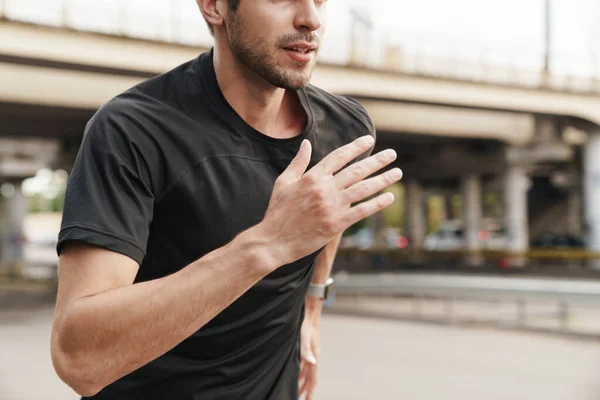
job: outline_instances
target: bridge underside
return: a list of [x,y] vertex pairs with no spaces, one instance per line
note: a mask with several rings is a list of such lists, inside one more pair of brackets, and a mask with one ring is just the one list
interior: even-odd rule
[[505,151],[506,145],[500,141],[472,138],[459,138],[431,135],[424,135],[383,131],[378,131],[377,150],[390,147],[395,149],[398,154],[396,165],[403,170],[404,176],[410,179],[417,179],[426,185],[445,186],[455,187],[462,176],[476,171],[482,178],[496,176],[502,174],[506,167]]
[[80,138],[86,123],[96,110],[29,104],[0,103],[0,137],[21,138],[29,137],[38,138],[49,138],[76,139]]
[[[398,152],[397,166],[403,169],[407,186],[407,207],[413,237],[423,237],[422,201],[431,188],[463,193],[468,210],[481,210],[481,193],[492,183],[505,193],[511,242],[506,247],[513,252],[527,249],[527,195],[529,178],[561,169],[578,170],[581,162],[563,151],[562,133],[569,124],[595,134],[600,150],[600,133],[594,123],[600,123],[600,97],[532,88],[501,86],[363,69],[340,65],[318,64],[313,77],[313,83],[333,93],[352,95],[363,104],[373,119],[378,131],[378,149],[392,147]],[[41,163],[56,168],[70,169],[87,121],[98,108],[112,97],[143,80],[191,59],[204,49],[32,26],[0,21],[0,37],[9,37],[14,40],[0,42],[0,182],[10,172],[15,180],[26,177],[28,159],[34,167]],[[468,217],[468,237],[474,237],[479,216],[476,212]],[[551,116],[552,126],[548,135],[538,125],[539,116]],[[539,219],[554,220],[540,214],[556,215],[555,209],[536,207]],[[572,187],[569,194],[576,206],[580,188]],[[600,223],[594,228],[598,241],[592,248],[600,251]],[[600,167],[591,164],[585,173],[592,177]],[[580,207],[573,206],[573,214],[580,219]],[[475,242],[468,242],[467,249],[476,250]],[[596,152],[590,150],[588,158],[593,162]],[[583,180],[575,174],[572,182]],[[544,143],[535,148],[536,141]]]

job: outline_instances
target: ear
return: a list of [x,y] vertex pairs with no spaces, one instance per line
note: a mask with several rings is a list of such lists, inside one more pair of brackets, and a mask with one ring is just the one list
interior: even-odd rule
[[222,0],[197,0],[197,3],[204,17],[211,25],[215,27],[222,26],[224,22],[225,14],[227,9],[227,5],[223,6],[226,2]]

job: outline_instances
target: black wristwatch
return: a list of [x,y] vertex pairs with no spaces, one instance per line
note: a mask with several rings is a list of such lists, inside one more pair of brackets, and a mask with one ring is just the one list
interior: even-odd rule
[[332,286],[334,282],[333,278],[328,278],[324,284],[319,284],[311,283],[307,292],[306,297],[314,297],[326,300],[328,299],[331,293]]

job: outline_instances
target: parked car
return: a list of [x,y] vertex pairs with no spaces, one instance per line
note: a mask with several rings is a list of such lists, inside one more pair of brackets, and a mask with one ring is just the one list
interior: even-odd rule
[[53,213],[43,214],[30,214],[26,216],[24,226],[23,256],[25,264],[25,269],[23,272],[26,277],[32,279],[50,279],[55,278],[57,274],[58,258],[56,251],[58,232],[60,227],[61,215]]
[[[351,235],[343,237],[340,247],[343,248],[355,248],[363,250],[374,248],[375,239],[372,230],[368,228],[364,228]],[[408,247],[408,238],[400,233],[398,229],[393,228],[389,228],[383,230],[383,238],[386,248],[395,249],[402,249]]]
[[35,279],[44,279],[53,278],[57,275],[58,261],[58,257],[56,251],[57,240],[53,237],[37,238],[34,239],[26,238],[23,245],[23,255],[25,263],[25,270],[23,271],[26,278]]
[[[466,248],[465,230],[462,221],[446,221],[441,226],[439,230],[426,236],[423,246],[426,250],[447,251],[461,250]],[[500,250],[505,248],[506,240],[504,230],[497,224],[489,223],[484,223],[484,227],[478,231],[478,238],[481,249]]]
[[464,230],[461,223],[453,221],[446,221],[440,226],[439,230],[427,235],[424,240],[423,246],[426,250],[445,251],[457,250],[464,247]]
[[543,232],[531,241],[531,248],[586,248],[586,241],[582,236],[566,233],[561,233]]

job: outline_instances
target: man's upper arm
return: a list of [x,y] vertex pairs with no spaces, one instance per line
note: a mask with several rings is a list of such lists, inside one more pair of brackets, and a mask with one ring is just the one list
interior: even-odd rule
[[128,256],[109,250],[80,242],[71,242],[66,244],[60,256],[58,272],[59,276],[58,295],[56,305],[56,321],[58,321],[68,306],[77,300],[133,284],[136,275],[139,268],[138,263]]
[[123,101],[110,103],[97,112],[88,124],[74,165],[68,180],[62,221],[57,248],[59,256],[59,291],[57,301],[57,314],[63,312],[67,305],[79,299],[132,284],[145,254],[150,223],[153,216],[154,194],[150,180],[151,173],[147,168],[148,162],[142,157],[151,157],[151,151],[141,151],[148,148],[143,140],[144,136],[129,121],[128,113],[132,105]]
[[145,256],[150,224],[153,218],[155,195],[152,178],[156,173],[158,163],[151,142],[142,130],[130,121],[139,117],[131,111],[132,105],[120,99],[120,102],[111,102],[100,110],[88,123],[78,154],[67,184],[64,209],[57,247],[57,251],[60,257],[66,244],[73,242],[82,242],[116,252],[132,258],[140,264]]

